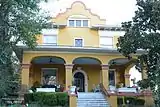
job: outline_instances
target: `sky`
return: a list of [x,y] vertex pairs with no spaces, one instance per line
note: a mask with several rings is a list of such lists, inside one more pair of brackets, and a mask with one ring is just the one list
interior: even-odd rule
[[[132,20],[132,18],[134,15],[135,10],[137,9],[136,4],[136,0],[79,0],[77,1],[82,1],[87,7],[87,8],[91,9],[92,12],[95,13],[101,17],[101,18],[106,19],[106,25],[110,25],[119,26],[121,25],[121,22],[128,21]],[[47,3],[41,3],[41,5],[42,9],[43,9],[50,12],[50,15],[54,17],[55,16],[60,12],[63,12],[67,9],[65,8],[70,8],[72,3],[78,0],[49,0],[49,2]],[[141,75],[134,67],[130,69],[130,73],[131,75],[130,79],[132,79],[136,78],[136,81],[141,80]],[[133,85],[132,82],[131,83],[130,81],[131,85]]]
[[[123,22],[126,21],[130,21],[134,15],[135,10],[137,9],[136,4],[136,0],[78,0],[79,1],[81,1],[86,4],[87,8],[90,8],[92,12],[97,14],[102,18],[106,19],[106,24],[109,25],[120,25],[122,21]],[[77,0],[49,0],[49,2],[47,3],[42,3],[41,6],[43,9],[50,12],[51,16],[55,16],[60,12],[64,12],[66,8],[72,7],[71,6],[71,4],[75,1],[77,1]]]

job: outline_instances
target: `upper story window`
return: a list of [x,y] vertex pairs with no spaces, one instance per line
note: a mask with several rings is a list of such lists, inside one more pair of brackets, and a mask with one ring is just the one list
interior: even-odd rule
[[111,48],[113,48],[113,37],[103,36],[101,36],[100,39],[100,47]]
[[88,27],[89,25],[89,20],[79,19],[71,19],[70,21],[69,19],[69,23],[68,26],[71,27]]
[[43,44],[50,45],[57,45],[57,36],[55,35],[43,35]]
[[74,43],[75,45],[75,47],[83,47],[83,39],[75,39]]
[[43,37],[42,35],[43,40],[43,44],[46,45],[57,45],[57,36],[59,31],[57,30],[59,29],[43,29],[42,31]]

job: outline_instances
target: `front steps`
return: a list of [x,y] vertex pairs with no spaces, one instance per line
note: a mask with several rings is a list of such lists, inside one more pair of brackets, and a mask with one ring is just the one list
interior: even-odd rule
[[97,93],[88,92],[88,93],[83,92],[85,93],[80,92],[79,94],[78,92],[77,106],[78,107],[110,107],[108,102],[106,100],[102,93],[99,92]]

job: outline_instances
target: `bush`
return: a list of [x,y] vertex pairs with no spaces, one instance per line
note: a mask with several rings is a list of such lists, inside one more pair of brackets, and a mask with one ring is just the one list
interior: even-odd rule
[[135,105],[144,105],[145,104],[145,100],[141,99],[136,99]]
[[49,93],[41,92],[37,92],[35,93],[29,93],[24,95],[24,96],[25,103],[32,104],[30,103],[35,103],[46,106],[63,106],[67,107],[68,105],[68,99],[69,101],[68,96],[68,95],[69,94],[60,92],[58,93]]
[[29,93],[24,95],[24,99],[25,103],[30,103],[34,101],[33,97],[33,93]]
[[[144,105],[145,101],[146,100],[140,99],[138,99],[134,97],[125,97],[124,100],[125,100],[125,104],[127,104],[127,99],[129,102],[129,104],[134,105]],[[123,103],[123,97],[118,97],[117,100],[118,105],[122,105]]]

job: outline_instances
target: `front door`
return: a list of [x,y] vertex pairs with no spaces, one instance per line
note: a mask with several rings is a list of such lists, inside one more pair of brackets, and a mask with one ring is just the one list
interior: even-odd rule
[[74,79],[74,84],[78,89],[79,92],[85,92],[85,88],[84,84],[85,82],[83,73],[79,72],[77,72],[76,74],[75,72]]

